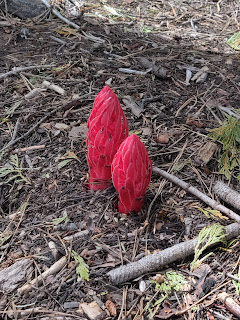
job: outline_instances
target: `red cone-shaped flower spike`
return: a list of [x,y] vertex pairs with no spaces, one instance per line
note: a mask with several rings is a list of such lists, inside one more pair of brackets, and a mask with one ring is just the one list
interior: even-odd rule
[[144,145],[138,137],[134,134],[132,134],[122,143],[113,159],[112,166],[112,177],[113,183],[116,189],[119,194],[119,199],[118,206],[120,213],[128,213],[133,210],[137,212],[140,211],[143,203],[146,190],[150,182],[152,171],[152,164],[150,160],[146,149]]
[[108,188],[111,177],[111,164],[114,156],[118,150],[119,146],[128,135],[128,124],[118,99],[114,92],[106,85],[99,93],[95,99],[93,108],[88,121],[88,130],[86,143],[87,143],[88,152],[87,159],[88,160],[90,179],[89,177],[90,188],[95,190]]

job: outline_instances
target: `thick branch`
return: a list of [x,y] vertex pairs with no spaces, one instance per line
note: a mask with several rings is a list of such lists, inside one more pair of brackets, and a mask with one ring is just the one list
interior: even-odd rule
[[240,193],[232,189],[224,183],[222,181],[218,181],[213,188],[213,191],[224,201],[228,203],[232,206],[239,210],[240,210]]
[[[107,275],[113,284],[119,284],[127,281],[131,279],[139,277],[145,273],[154,271],[159,270],[171,263],[178,260],[183,259],[188,257],[194,253],[195,247],[198,241],[198,238],[194,238],[194,239],[175,245],[159,252],[154,253],[150,255],[146,256],[138,261],[116,268],[107,273]],[[240,233],[240,224],[234,223],[225,228],[226,232],[226,236],[227,240],[237,237]]]
[[194,195],[201,200],[211,207],[216,210],[218,210],[237,222],[240,223],[240,216],[233,211],[222,205],[213,199],[212,199],[203,193],[199,191],[199,190],[180,179],[173,175],[165,171],[155,167],[154,169],[153,167],[153,172],[158,174],[162,176],[177,185],[182,188],[186,191]]
[[217,298],[223,303],[228,310],[238,318],[240,318],[240,305],[229,295],[225,292],[221,292],[223,293],[218,294]]

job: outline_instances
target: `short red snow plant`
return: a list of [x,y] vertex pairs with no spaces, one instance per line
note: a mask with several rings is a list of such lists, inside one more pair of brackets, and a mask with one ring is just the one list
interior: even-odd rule
[[113,183],[116,189],[119,194],[118,208],[121,213],[128,213],[132,210],[138,212],[140,211],[143,203],[146,190],[150,182],[152,171],[152,164],[150,160],[146,149],[144,145],[139,138],[139,137],[134,134],[130,134],[122,143],[113,159],[112,166],[112,177]]
[[106,188],[110,185],[111,175],[111,166],[113,158],[117,151],[120,145],[128,135],[128,124],[118,99],[114,92],[106,85],[98,94],[94,102],[94,105],[88,121],[88,130],[86,143],[88,151],[87,157],[89,168],[89,179],[90,189],[97,190]]

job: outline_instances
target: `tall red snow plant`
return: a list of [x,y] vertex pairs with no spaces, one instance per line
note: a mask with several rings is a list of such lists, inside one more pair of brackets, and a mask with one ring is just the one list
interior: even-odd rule
[[111,175],[111,166],[113,158],[117,151],[120,145],[128,135],[128,124],[118,99],[114,92],[106,85],[98,94],[94,102],[94,105],[88,121],[88,130],[86,143],[87,145],[87,159],[89,167],[89,181],[90,189],[97,190],[106,188],[110,185]]
[[144,145],[139,138],[139,137],[134,134],[130,134],[122,143],[114,157],[112,164],[112,177],[113,183],[116,189],[119,194],[118,208],[121,213],[128,213],[133,210],[137,212],[141,210],[143,203],[146,190],[150,182],[152,171],[152,164],[150,160],[146,149]]

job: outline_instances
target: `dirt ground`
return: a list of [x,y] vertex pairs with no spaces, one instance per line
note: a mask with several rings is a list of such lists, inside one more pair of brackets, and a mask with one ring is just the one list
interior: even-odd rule
[[[216,222],[225,226],[235,221],[225,217],[207,217],[197,207],[207,209],[206,205],[197,198],[156,174],[152,175],[142,212],[123,216],[116,210],[117,194],[113,187],[103,191],[91,192],[86,188],[88,168],[86,158],[86,124],[97,94],[107,83],[118,96],[129,124],[129,130],[137,134],[145,145],[154,166],[170,172],[212,198],[217,198],[211,189],[217,180],[228,182],[235,190],[240,191],[239,184],[234,174],[229,181],[219,173],[218,161],[221,154],[220,144],[208,163],[199,162],[202,148],[210,141],[208,129],[217,127],[227,117],[218,107],[239,108],[240,84],[239,53],[225,43],[239,28],[240,1],[138,1],[124,0],[86,3],[79,18],[74,21],[81,27],[77,31],[50,14],[31,21],[25,21],[1,13],[0,36],[0,73],[6,73],[14,67],[33,67],[0,79],[0,130],[1,167],[18,169],[0,178],[0,230],[1,234],[0,281],[2,271],[25,258],[33,262],[27,273],[14,289],[0,293],[0,312],[3,319],[238,319],[216,296],[222,290],[240,302],[235,286],[227,274],[237,274],[239,265],[239,240],[235,238],[227,247],[215,249],[204,261],[203,271],[191,272],[192,256],[175,262],[156,272],[150,272],[120,285],[111,284],[106,273],[119,266],[139,259],[155,250],[162,250],[197,236],[202,228]],[[185,277],[186,285],[182,290],[172,290],[163,301],[159,301],[164,295],[158,288],[167,271],[173,271]],[[43,282],[35,282],[29,292],[17,289],[44,272],[63,256],[67,259],[59,271],[47,276]],[[73,255],[73,249],[89,267],[89,281],[78,278]],[[160,78],[140,62],[143,57],[166,71],[166,76]],[[207,71],[203,80],[186,82],[186,70],[191,71],[194,76],[204,66]],[[44,87],[43,81],[48,81],[65,91],[60,92]],[[120,67],[144,72],[139,74],[121,72]],[[36,88],[41,88],[36,95],[26,96]],[[188,309],[183,315],[177,312]]]

